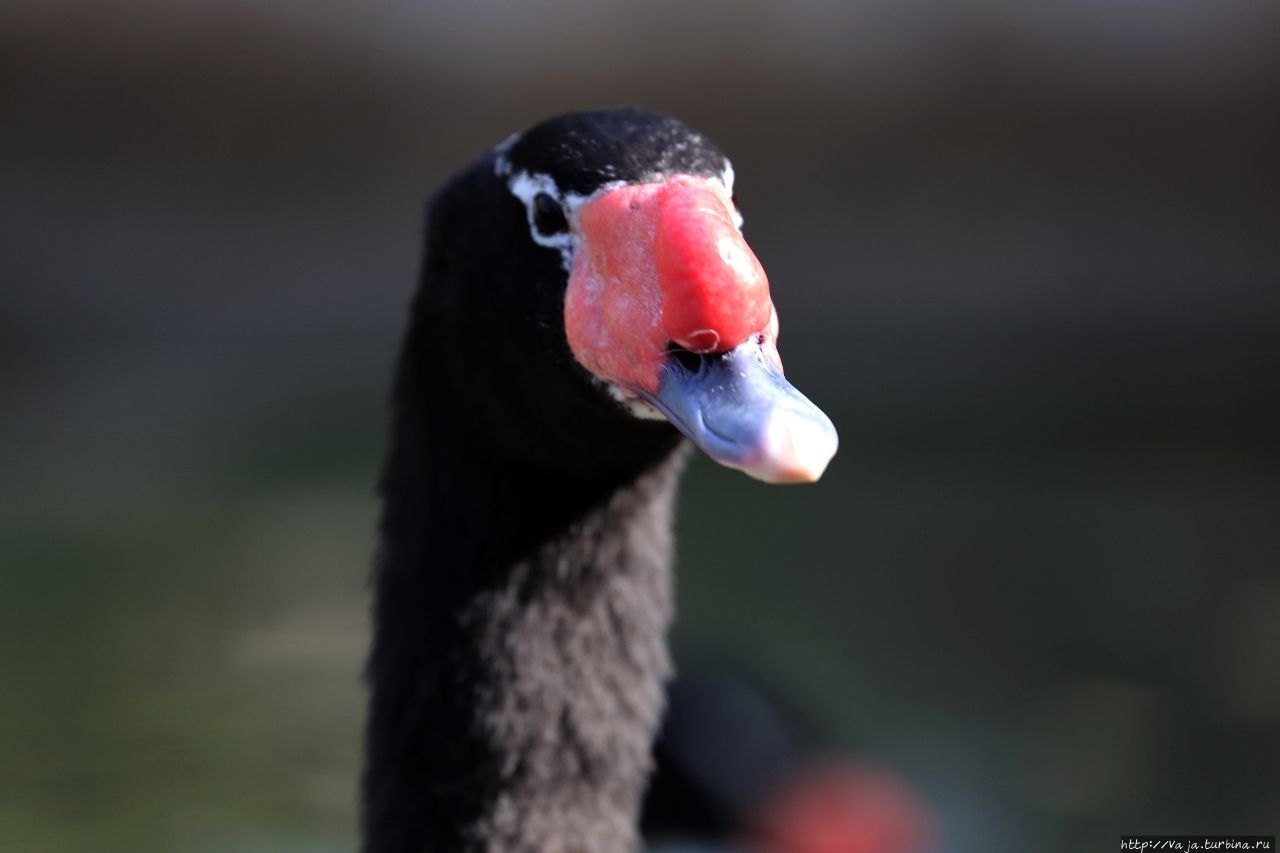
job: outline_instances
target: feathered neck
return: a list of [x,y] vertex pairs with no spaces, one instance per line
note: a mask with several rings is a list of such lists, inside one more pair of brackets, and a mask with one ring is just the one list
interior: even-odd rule
[[368,672],[372,695],[367,737],[363,822],[365,853],[421,853],[425,851],[583,851],[615,853],[637,849],[636,817],[650,767],[651,741],[660,717],[669,664],[665,636],[671,616],[671,521],[676,485],[686,457],[673,437],[665,437],[632,467],[597,478],[573,478],[495,457],[453,399],[428,401],[415,374],[422,360],[411,335],[400,369],[392,447],[383,478],[384,511],[375,580],[374,641]]

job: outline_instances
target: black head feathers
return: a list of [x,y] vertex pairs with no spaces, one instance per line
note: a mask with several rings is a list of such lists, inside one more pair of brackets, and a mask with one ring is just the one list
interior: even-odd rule
[[561,191],[587,195],[604,184],[618,181],[637,182],[677,173],[714,177],[723,177],[730,163],[722,151],[706,137],[674,118],[637,107],[571,113],[544,121],[519,136],[504,154],[510,171],[552,176]]

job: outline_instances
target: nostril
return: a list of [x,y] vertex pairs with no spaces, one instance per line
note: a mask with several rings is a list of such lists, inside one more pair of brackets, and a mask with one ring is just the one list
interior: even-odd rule
[[668,354],[687,372],[695,374],[701,371],[705,361],[702,355],[690,351],[670,341],[667,347]]

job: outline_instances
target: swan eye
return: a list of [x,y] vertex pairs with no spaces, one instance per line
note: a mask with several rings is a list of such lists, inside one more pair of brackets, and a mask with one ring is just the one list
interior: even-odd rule
[[541,236],[548,237],[565,232],[568,228],[568,223],[563,208],[549,193],[538,193],[533,200],[533,224]]

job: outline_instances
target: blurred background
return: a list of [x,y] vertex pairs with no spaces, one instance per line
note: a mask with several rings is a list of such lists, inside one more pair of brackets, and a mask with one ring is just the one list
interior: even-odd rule
[[747,235],[772,279],[788,373],[840,426],[843,449],[819,486],[772,490],[698,459],[685,482],[679,526],[679,647],[721,649],[750,665],[830,733],[830,748],[890,769],[930,804],[943,852],[1112,850],[1120,833],[1276,832],[1280,814],[1280,6],[1266,0],[977,0],[737,2],[310,2],[7,0],[0,10],[0,849],[8,851],[332,851],[353,849],[369,569],[389,375],[418,266],[423,198],[433,186],[507,134],[565,110],[633,102],[675,114],[712,137],[734,158]]

